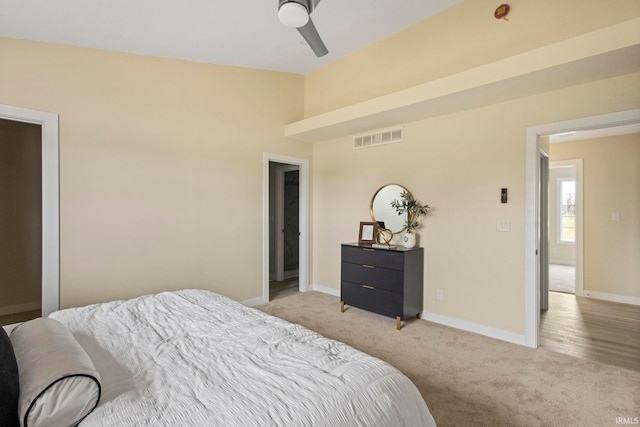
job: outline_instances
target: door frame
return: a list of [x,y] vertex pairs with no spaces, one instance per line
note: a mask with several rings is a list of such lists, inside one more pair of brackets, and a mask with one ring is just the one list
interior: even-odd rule
[[42,138],[42,271],[42,316],[46,316],[59,309],[59,283],[60,279],[59,230],[59,136],[58,115],[50,113],[2,104],[0,104],[0,118],[8,120],[36,124],[41,126]]
[[277,232],[275,241],[276,275],[276,280],[280,281],[285,279],[284,268],[284,233],[278,230],[283,230],[284,226],[284,202],[285,172],[299,171],[299,166],[290,164],[285,165],[276,167],[276,225],[275,225]]
[[270,193],[269,184],[269,163],[274,162],[286,164],[295,165],[299,167],[299,229],[300,233],[299,250],[299,289],[301,293],[310,290],[309,277],[310,265],[309,261],[310,245],[310,231],[309,208],[310,204],[309,187],[309,160],[272,153],[265,152],[263,155],[263,238],[263,289],[260,303],[265,303],[269,301],[269,264],[270,260],[269,247],[269,230],[270,226],[269,215],[269,197]]
[[526,132],[525,161],[525,251],[524,256],[525,284],[524,301],[525,345],[536,349],[539,343],[538,336],[540,316],[539,292],[540,280],[538,266],[539,230],[537,222],[539,213],[540,153],[542,148],[541,137],[559,133],[625,125],[640,122],[640,109],[635,109],[617,112],[527,127]]

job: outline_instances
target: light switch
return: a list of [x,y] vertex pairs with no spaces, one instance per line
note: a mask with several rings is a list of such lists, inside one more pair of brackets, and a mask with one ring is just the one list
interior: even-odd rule
[[621,220],[621,213],[619,212],[612,212],[611,215],[611,220],[617,222]]
[[499,232],[510,232],[510,220],[497,220],[496,230]]

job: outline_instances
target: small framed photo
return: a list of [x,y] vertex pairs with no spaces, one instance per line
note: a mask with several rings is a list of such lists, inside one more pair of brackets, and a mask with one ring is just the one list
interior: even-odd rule
[[379,225],[377,222],[360,222],[359,235],[358,244],[372,244],[376,243],[377,233]]

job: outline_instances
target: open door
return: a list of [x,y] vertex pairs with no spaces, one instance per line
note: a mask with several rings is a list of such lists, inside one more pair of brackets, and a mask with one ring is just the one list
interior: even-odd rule
[[276,167],[276,233],[276,280],[279,281],[299,276],[299,240],[300,236],[299,217],[299,165],[284,165]]
[[540,185],[539,189],[540,193],[539,200],[539,246],[538,260],[539,264],[540,312],[545,311],[549,309],[549,206],[548,202],[549,170],[549,157],[545,152],[540,152]]

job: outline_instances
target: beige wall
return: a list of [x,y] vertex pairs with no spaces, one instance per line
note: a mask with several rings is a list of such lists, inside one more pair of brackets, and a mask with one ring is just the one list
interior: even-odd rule
[[[622,296],[640,297],[640,134],[634,134],[572,142],[551,145],[550,155],[552,160],[583,159],[584,190],[584,292],[593,291]],[[612,221],[612,212],[620,212],[620,222]]]
[[283,124],[302,118],[303,104],[303,76],[107,52],[0,38],[2,65],[0,69],[0,103],[60,114],[60,252],[61,260],[60,299],[62,307],[129,297],[151,292],[188,287],[210,289],[240,300],[262,296],[262,173],[263,151],[310,159],[313,147],[284,139]]
[[35,309],[39,306],[41,298],[41,226],[42,222],[41,163],[41,128],[37,125],[0,119],[0,310],[19,311],[21,306],[30,305],[23,310]]
[[[371,196],[382,184],[393,183],[405,185],[418,199],[435,207],[420,232],[420,245],[425,247],[425,308],[429,313],[512,333],[524,334],[525,132],[531,126],[640,107],[640,75],[636,73],[410,123],[405,123],[404,143],[353,151],[351,135],[314,144],[313,199],[313,284],[339,290],[340,243],[357,240],[357,224],[369,218],[368,208]],[[634,0],[617,1],[615,9],[605,0],[555,2],[551,0],[510,2],[512,10],[508,22],[493,19],[496,2],[466,1],[435,16],[305,75],[305,118],[367,100],[615,24],[640,16],[640,3]],[[511,233],[496,232],[496,222],[499,218],[511,221]],[[509,188],[509,204],[500,204],[501,187]],[[444,301],[435,301],[436,290],[444,290]]]
[[[314,252],[313,257],[313,284],[339,290],[340,243],[357,240],[358,223],[369,218],[368,208],[371,196],[382,184],[395,183],[405,185],[419,200],[434,207],[419,233],[421,246],[425,247],[425,309],[431,313],[519,334],[524,333],[524,250],[525,130],[529,126],[640,107],[640,100],[632,88],[640,88],[640,74],[632,74],[457,113],[405,124],[405,142],[354,151],[350,136],[314,144],[313,205]],[[497,219],[511,220],[511,232],[496,232]],[[509,188],[509,204],[500,204],[500,190],[503,186]],[[444,290],[444,301],[435,301],[437,289]]]
[[[368,219],[369,200],[377,188],[391,182],[406,185],[418,199],[434,207],[419,235],[425,250],[425,310],[436,314],[520,334],[524,332],[524,212],[525,128],[529,126],[639,107],[640,74],[632,74],[406,124],[404,143],[353,151],[350,136],[309,144],[283,139],[283,125],[311,115],[345,106],[640,16],[640,3],[635,0],[620,0],[613,8],[607,1],[512,2],[510,21],[496,21],[492,15],[497,3],[482,0],[466,2],[307,75],[302,76],[193,63],[4,39],[0,39],[3,65],[0,69],[0,102],[60,114],[61,240],[61,302],[63,307],[189,286],[211,289],[241,300],[261,295],[262,153],[266,151],[312,159],[312,284],[339,290],[340,243],[356,240],[358,223]],[[495,232],[498,218],[512,221],[510,233]],[[509,204],[500,204],[501,187],[509,187]],[[444,301],[435,301],[435,289],[444,290]]]
[[509,1],[511,8],[508,21],[496,20],[493,16],[494,9],[501,3],[491,0],[467,0],[436,15],[305,75],[305,116],[308,117],[424,83],[448,75],[486,64],[588,32],[599,29],[640,16],[640,2],[636,0],[616,0],[614,4],[607,0],[517,0]]

